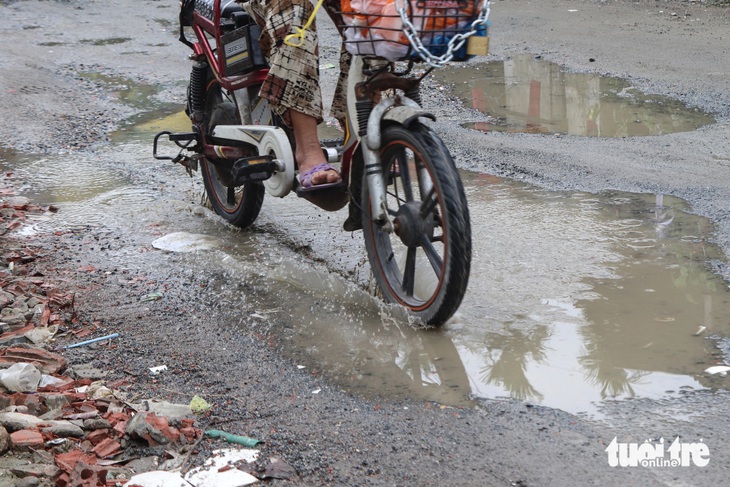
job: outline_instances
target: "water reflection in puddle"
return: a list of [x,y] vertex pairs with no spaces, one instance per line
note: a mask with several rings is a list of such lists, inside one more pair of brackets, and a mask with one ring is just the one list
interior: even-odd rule
[[290,353],[347,389],[367,395],[398,394],[450,404],[468,404],[467,397],[513,398],[574,412],[595,413],[603,400],[639,397],[657,398],[706,387],[726,387],[723,379],[704,376],[703,370],[717,361],[720,354],[711,336],[730,336],[730,294],[726,283],[708,271],[708,261],[724,257],[706,240],[712,229],[708,221],[686,213],[684,201],[660,195],[563,193],[550,192],[484,175],[465,174],[475,239],[473,269],[469,289],[458,315],[440,331],[413,330],[402,317],[392,318],[390,312],[366,301],[355,307],[353,291],[326,291],[321,283],[331,283],[333,276],[302,274],[300,262],[277,262],[275,275],[284,276],[270,292],[278,296],[277,312],[294,319],[294,329],[285,344]]
[[[490,285],[472,285],[457,322],[448,328],[472,376],[474,392],[487,397],[508,396],[574,411],[593,411],[592,403],[611,398],[658,397],[683,388],[700,388],[711,385],[701,372],[718,358],[714,342],[704,338],[713,332],[726,337],[730,332],[728,285],[708,271],[708,260],[723,258],[705,239],[712,229],[708,221],[684,213],[682,200],[658,196],[611,193],[599,196],[580,193],[550,193],[476,175],[469,186],[471,211],[478,234],[475,257],[477,280],[485,282],[490,275]],[[695,335],[703,325],[705,333]]]
[[656,135],[694,130],[715,121],[712,117],[668,97],[642,94],[624,80],[591,74],[567,73],[556,64],[525,55],[517,55],[504,61],[450,68],[437,71],[433,76],[447,84],[464,103],[488,115],[490,121],[469,123],[468,127],[483,131],[494,131],[545,133],[563,133],[586,136],[619,137]]

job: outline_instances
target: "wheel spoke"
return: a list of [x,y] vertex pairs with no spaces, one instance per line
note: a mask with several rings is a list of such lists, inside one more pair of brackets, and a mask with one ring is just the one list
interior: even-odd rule
[[407,253],[405,267],[403,274],[403,279],[402,283],[404,292],[407,296],[412,297],[414,292],[415,278],[415,271],[416,255],[417,247],[409,247]]
[[433,269],[438,277],[441,273],[443,263],[442,259],[429,239],[424,235],[422,238],[421,245]]
[[[405,149],[400,151],[396,158],[396,162],[397,162],[406,202],[413,201],[414,197],[413,194],[413,190],[410,179],[410,174],[408,170],[408,167]],[[392,172],[394,169],[394,165],[390,168]]]
[[395,192],[392,191],[388,191],[387,194],[391,196],[395,199],[398,204],[399,207],[406,202],[406,200],[398,195],[397,187]]
[[435,193],[435,188],[431,188],[431,189],[428,193],[424,198],[421,204],[420,212],[421,216],[425,218],[428,214],[432,213],[437,204],[437,199]]
[[235,197],[235,187],[228,187],[227,190],[227,203],[232,206],[236,204]]

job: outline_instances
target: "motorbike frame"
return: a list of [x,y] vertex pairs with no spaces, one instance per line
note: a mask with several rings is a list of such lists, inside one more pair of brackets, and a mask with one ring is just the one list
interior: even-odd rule
[[[418,83],[428,72],[419,78],[406,78],[390,75],[378,78],[382,74],[387,72],[388,61],[376,58],[371,59],[353,55],[347,89],[347,115],[344,126],[344,140],[341,157],[340,173],[344,184],[350,185],[350,173],[361,174],[352,170],[353,161],[361,160],[366,176],[371,203],[371,213],[373,220],[381,224],[386,231],[393,231],[393,226],[387,211],[385,182],[379,155],[381,135],[384,124],[388,122],[401,124],[407,127],[414,121],[424,118],[436,120],[432,114],[421,109],[418,103],[407,96],[396,94],[382,96],[383,91],[399,89],[417,91]],[[250,120],[247,88],[263,82],[269,73],[268,67],[260,67],[247,74],[227,76],[222,58],[216,55],[216,47],[222,45],[223,23],[227,21],[221,14],[221,0],[212,0],[212,20],[194,10],[195,0],[184,0],[180,16],[180,41],[193,49],[192,60],[207,62],[223,89],[227,90],[233,97],[243,120]],[[199,149],[202,154],[220,154],[228,152],[234,157],[238,151],[207,144],[202,135],[203,143]],[[244,126],[219,126],[213,131],[230,134],[234,132],[234,127],[240,132],[249,129],[255,132],[263,127]],[[378,100],[364,117],[358,117],[357,101]],[[196,42],[190,42],[182,31],[187,24],[191,27],[196,38]],[[361,151],[362,158],[353,157],[357,150]],[[289,190],[274,195],[282,198]],[[281,170],[286,165],[279,161]]]

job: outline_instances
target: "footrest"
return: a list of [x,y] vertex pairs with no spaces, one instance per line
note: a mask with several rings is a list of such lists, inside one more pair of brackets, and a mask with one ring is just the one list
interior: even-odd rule
[[169,133],[169,140],[175,142],[191,142],[196,140],[197,134],[194,132],[188,132],[184,133]]
[[233,178],[234,186],[239,186],[251,182],[258,182],[268,180],[278,169],[278,164],[274,161],[272,156],[267,155],[263,156],[255,156],[243,158],[236,160],[231,170],[231,174]]
[[[164,136],[167,136],[169,141],[172,141],[178,147],[184,150],[196,151],[198,139],[198,135],[196,132],[178,133],[174,133],[167,131],[162,131],[155,135],[153,143],[153,157],[158,160],[170,160],[174,162],[178,162],[184,158],[182,155],[182,150],[175,156],[164,156],[158,154],[158,149],[159,139]],[[196,142],[196,146],[190,147],[193,142]]]

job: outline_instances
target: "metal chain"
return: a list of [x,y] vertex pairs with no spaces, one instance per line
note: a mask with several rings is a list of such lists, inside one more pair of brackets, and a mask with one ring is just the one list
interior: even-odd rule
[[411,45],[418,54],[428,65],[438,68],[445,66],[453,57],[455,52],[459,50],[464,44],[468,38],[475,34],[480,26],[487,27],[487,21],[490,11],[490,0],[474,0],[476,3],[481,1],[481,8],[477,17],[472,23],[469,31],[455,34],[448,42],[446,51],[442,56],[437,56],[431,53],[421,40],[418,30],[408,17],[407,9],[408,5],[408,0],[395,0],[395,7],[401,17],[403,24],[403,30]]

